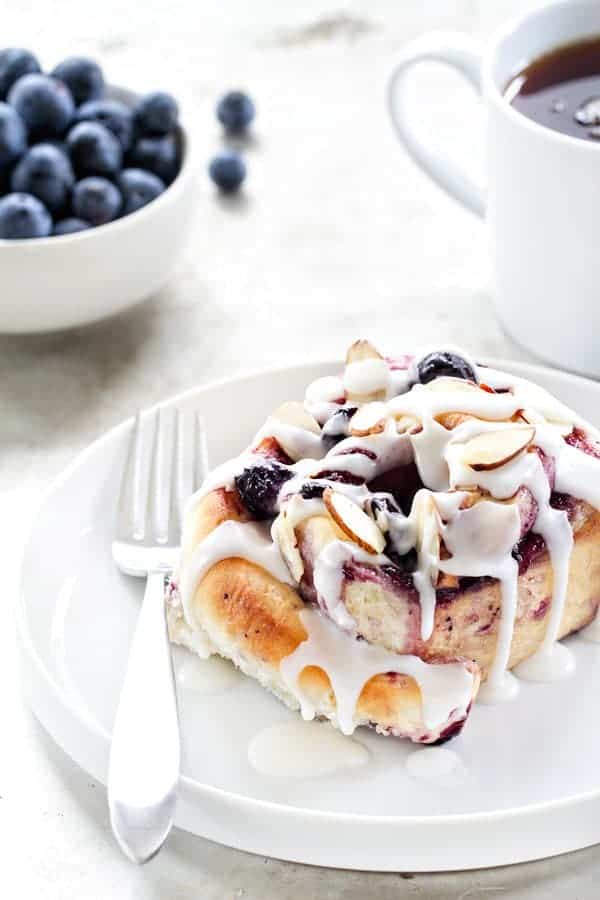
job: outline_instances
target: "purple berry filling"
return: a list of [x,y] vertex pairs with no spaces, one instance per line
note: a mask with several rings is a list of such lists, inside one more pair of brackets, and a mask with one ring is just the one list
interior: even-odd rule
[[417,492],[423,485],[415,462],[411,462],[406,465],[393,468],[377,476],[368,485],[369,489],[375,493],[379,492],[391,494],[405,514],[409,515],[414,497]]
[[315,482],[306,482],[300,489],[299,493],[302,498],[307,500],[314,499],[318,499],[322,498],[326,485]]
[[313,477],[317,479],[325,479],[329,481],[355,485],[360,485],[364,484],[364,478],[346,471],[322,470]]
[[546,551],[546,545],[544,540],[540,535],[530,531],[519,541],[513,550],[512,555],[517,562],[519,567],[519,575],[524,574],[534,561],[540,557]]
[[256,519],[261,520],[272,518],[278,513],[278,498],[279,492],[284,483],[292,477],[292,472],[283,465],[274,461],[264,465],[258,465],[245,468],[241,474],[235,477],[235,484],[243,504]]
[[554,508],[566,512],[570,521],[572,521],[577,510],[578,502],[572,495],[557,492],[553,492],[550,499],[550,505]]
[[574,427],[571,433],[565,437],[565,442],[587,454],[600,459],[600,448],[593,442],[589,439],[582,429]]
[[373,451],[367,448],[358,446],[356,447],[350,447],[340,451],[333,455],[336,456],[345,456],[359,454],[357,455],[362,455],[374,461],[377,460],[377,454]]
[[411,575],[395,565],[372,566],[355,560],[350,560],[344,564],[343,571],[344,578],[348,581],[368,581],[376,583],[393,592],[401,592],[417,599],[418,595]]

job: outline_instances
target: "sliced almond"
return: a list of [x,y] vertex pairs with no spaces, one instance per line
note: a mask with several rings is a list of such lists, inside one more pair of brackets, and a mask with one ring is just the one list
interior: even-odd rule
[[435,417],[437,422],[448,430],[452,430],[466,421],[475,419],[476,417],[470,414],[459,412],[445,412],[447,413],[442,413]]
[[341,378],[337,376],[324,376],[317,379],[310,384],[306,390],[305,399],[308,404],[326,403],[343,401],[345,398],[345,392],[343,382]]
[[437,392],[463,392],[463,393],[476,391],[478,392],[482,389],[474,382],[459,378],[455,378],[450,376],[442,376],[432,380],[424,386],[426,390]]
[[515,416],[515,420],[521,422],[534,425],[537,424],[544,424],[549,426],[559,434],[564,437],[571,433],[573,426],[569,423],[554,421],[546,421],[545,417],[531,408],[525,408],[518,411]]
[[528,424],[541,424],[545,423],[545,418],[535,410],[532,407],[519,409],[515,415],[515,421],[519,421]]
[[474,488],[468,491],[465,491],[465,495],[462,500],[460,504],[460,509],[464,510],[472,507],[484,497],[484,494],[476,488]]
[[346,392],[346,401],[351,402],[363,403],[385,399],[390,381],[390,372],[386,362],[380,358],[370,358],[347,364],[344,374],[344,385]]
[[495,469],[507,463],[529,447],[535,436],[535,428],[531,426],[517,426],[496,431],[485,432],[464,443],[462,461],[476,471],[486,471]]
[[253,452],[266,457],[275,459],[283,463],[289,464],[292,461],[275,437],[269,436],[261,439],[259,444],[254,448]]
[[346,364],[362,361],[368,359],[383,359],[382,355],[377,350],[368,340],[361,339],[353,343],[349,348],[346,355]]
[[374,554],[382,553],[385,546],[385,537],[373,521],[355,502],[345,495],[328,488],[323,493],[324,502],[331,516],[335,522],[353,542],[357,543],[360,547],[369,553]]
[[285,424],[294,426],[318,435],[321,431],[319,424],[316,420],[304,407],[302,403],[295,401],[287,401],[282,404],[272,413],[271,418],[275,419]]
[[298,543],[294,529],[284,509],[277,517],[274,521],[271,527],[271,535],[277,544],[284,560],[292,576],[297,583],[301,582],[304,572],[304,564],[298,548]]
[[567,437],[573,430],[573,425],[569,424],[565,424],[556,422],[551,422],[553,423],[549,423],[554,430],[563,437]]
[[419,564],[422,571],[430,576],[432,583],[435,584],[438,578],[441,540],[439,530],[440,523],[438,510],[432,495],[424,490],[419,492],[415,499],[417,504],[416,511],[417,548],[419,556]]
[[350,429],[351,435],[360,437],[383,432],[385,428],[385,422],[388,415],[388,409],[386,404],[382,402],[372,402],[364,405],[353,416],[350,423]]
[[402,414],[396,418],[396,429],[399,434],[414,433],[422,429],[421,423],[417,417],[409,414]]

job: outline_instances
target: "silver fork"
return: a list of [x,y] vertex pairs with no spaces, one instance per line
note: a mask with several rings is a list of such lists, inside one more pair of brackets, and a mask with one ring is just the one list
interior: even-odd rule
[[112,829],[119,846],[128,857],[138,863],[146,862],[159,851],[171,829],[175,810],[180,761],[180,747],[176,693],[166,619],[164,597],[166,581],[176,562],[180,547],[182,508],[186,499],[200,484],[206,473],[205,431],[199,416],[170,409],[162,409],[154,415],[151,459],[143,451],[142,414],[136,416],[122,480],[116,536],[112,546],[113,559],[122,573],[147,579],[143,603],[131,647],[127,669],[114,724],[109,763],[108,798]]

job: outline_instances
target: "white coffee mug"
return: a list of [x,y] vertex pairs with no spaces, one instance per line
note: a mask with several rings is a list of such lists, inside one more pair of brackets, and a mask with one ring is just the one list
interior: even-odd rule
[[[534,122],[511,106],[503,94],[509,81],[530,62],[558,46],[600,34],[600,2],[596,0],[570,0],[542,7],[501,29],[483,53],[473,41],[461,34],[433,33],[410,43],[396,60],[388,85],[389,110],[396,131],[411,156],[437,183],[472,212],[487,219],[491,239],[497,314],[506,331],[521,345],[548,361],[587,374],[600,375],[600,144],[565,135]],[[422,61],[442,62],[460,71],[480,95],[486,112],[486,187],[482,187],[412,122],[405,92],[412,67]]]

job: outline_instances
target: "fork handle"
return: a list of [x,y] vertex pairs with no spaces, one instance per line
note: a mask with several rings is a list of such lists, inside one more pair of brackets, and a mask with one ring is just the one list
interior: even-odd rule
[[140,863],[147,861],[160,849],[171,829],[175,807],[180,764],[180,745],[176,695],[164,600],[165,569],[149,572],[143,602],[130,651],[127,669],[114,723],[109,765],[108,798],[112,829],[121,849],[134,861]]

